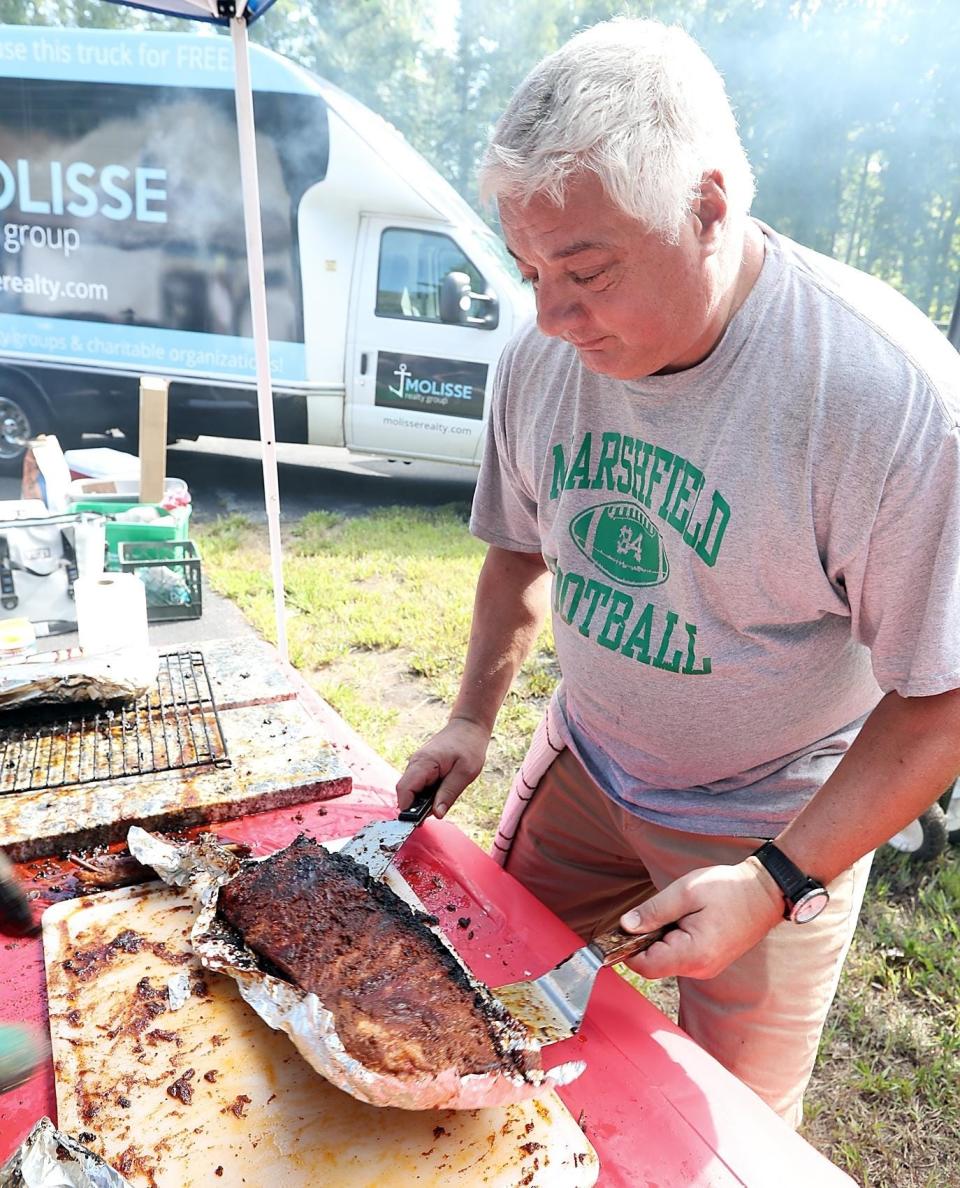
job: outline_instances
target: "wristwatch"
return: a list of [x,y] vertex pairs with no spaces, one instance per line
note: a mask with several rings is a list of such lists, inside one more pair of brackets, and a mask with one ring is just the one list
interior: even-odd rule
[[764,867],[781,889],[785,901],[784,918],[800,924],[811,921],[823,911],[829,901],[829,893],[821,882],[803,873],[772,841],[767,841],[752,854]]

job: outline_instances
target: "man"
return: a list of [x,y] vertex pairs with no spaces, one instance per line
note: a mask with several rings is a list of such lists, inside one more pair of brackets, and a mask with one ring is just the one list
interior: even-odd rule
[[636,933],[676,921],[680,926],[628,964],[644,978],[680,975],[680,1024],[793,1125],[801,1119],[803,1094],[861,903],[873,849],[925,809],[960,770],[960,357],[917,310],[881,283],[799,247],[748,217],[753,182],[722,84],[710,63],[684,32],[651,21],[617,20],[587,30],[540,64],[522,84],[493,134],[481,181],[497,199],[506,243],[537,296],[537,323],[509,345],[501,364],[471,528],[490,545],[480,578],[464,678],[448,725],[413,756],[397,788],[400,802],[441,774],[440,816],[481,769],[498,709],[551,604],[562,681],[514,790],[498,840],[508,869],[586,938],[616,922]]

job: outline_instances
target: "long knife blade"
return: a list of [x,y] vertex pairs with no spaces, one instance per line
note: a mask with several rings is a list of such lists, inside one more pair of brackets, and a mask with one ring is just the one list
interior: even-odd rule
[[373,823],[363,827],[348,841],[341,851],[359,864],[365,866],[373,878],[381,878],[393,861],[396,854],[415,828],[423,822],[432,810],[437,791],[442,780],[438,780],[419,792],[410,806],[399,813],[396,819]]

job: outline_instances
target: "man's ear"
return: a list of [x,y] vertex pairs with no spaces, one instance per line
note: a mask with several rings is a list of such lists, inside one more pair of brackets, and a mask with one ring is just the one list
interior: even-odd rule
[[699,196],[692,207],[698,238],[704,250],[710,253],[716,251],[721,240],[728,210],[728,205],[723,176],[719,170],[714,170],[703,175],[700,185]]

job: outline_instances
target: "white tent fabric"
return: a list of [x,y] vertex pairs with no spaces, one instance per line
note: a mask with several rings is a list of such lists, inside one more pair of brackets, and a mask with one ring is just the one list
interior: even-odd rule
[[158,4],[145,0],[111,0],[111,2],[172,16],[203,21],[229,27],[233,46],[236,76],[235,94],[255,359],[265,501],[268,526],[278,649],[284,661],[288,661],[280,524],[280,510],[272,384],[270,374],[269,343],[259,192],[247,26],[269,8],[276,0],[162,0]]

